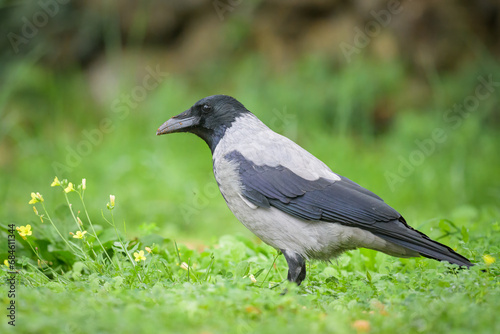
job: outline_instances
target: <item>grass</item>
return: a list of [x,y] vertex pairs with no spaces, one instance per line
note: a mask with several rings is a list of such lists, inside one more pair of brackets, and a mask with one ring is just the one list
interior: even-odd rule
[[[172,74],[124,117],[110,107],[121,91],[129,94],[137,82],[125,75],[118,93],[106,95],[99,104],[91,94],[83,73],[77,69],[56,75],[43,67],[22,62],[10,66],[5,77],[10,83],[0,94],[0,226],[0,243],[7,239],[8,225],[31,226],[32,234],[23,239],[17,232],[16,267],[19,271],[16,292],[17,320],[15,331],[27,333],[183,332],[187,333],[308,332],[362,333],[369,325],[369,333],[414,333],[418,332],[485,333],[500,331],[499,263],[490,261],[499,258],[500,231],[498,202],[500,198],[497,107],[498,93],[485,100],[456,129],[442,119],[444,112],[474,92],[479,74],[498,73],[498,67],[485,62],[452,73],[428,77],[432,93],[415,92],[401,64],[372,64],[364,60],[342,69],[334,69],[319,59],[304,59],[287,73],[273,73],[259,58],[250,56],[227,66],[208,67],[189,76]],[[331,263],[308,262],[308,279],[298,288],[284,282],[287,271],[286,261],[244,229],[229,212],[213,179],[209,149],[195,136],[178,135],[156,138],[155,129],[168,118],[184,110],[201,97],[216,93],[227,93],[238,98],[272,128],[292,138],[338,172],[377,193],[402,214],[411,225],[456,249],[479,265],[469,270],[459,270],[429,259],[398,259],[364,249],[347,253]],[[401,162],[420,149],[415,141],[427,141],[435,128],[443,128],[449,136],[392,188],[386,172],[397,173]],[[104,119],[111,119],[112,130],[105,131],[75,165],[56,173],[53,162],[65,163],[73,150],[78,150]],[[34,204],[43,223],[28,204],[31,192],[42,194],[44,201]],[[7,308],[7,285],[1,285],[2,307]],[[377,122],[377,111],[391,116],[387,123]],[[61,186],[49,187],[54,176],[59,175]],[[2,332],[14,331],[5,321],[1,321]],[[0,248],[0,261],[8,257],[7,248]],[[134,260],[142,249],[146,260]],[[3,280],[8,274],[5,265],[0,272]],[[79,232],[87,231],[82,239],[72,237]],[[72,180],[74,191],[64,192],[69,184]],[[109,194],[116,195],[113,209]],[[290,291],[284,297],[279,294],[286,288]]]
[[[136,239],[125,239],[114,221],[115,197],[103,206],[101,225],[93,225],[84,203],[86,184],[69,186],[67,179],[52,183],[73,219],[69,221],[52,220],[42,195],[33,194],[33,202],[40,220],[31,226],[31,234],[20,227],[17,251],[16,330],[25,333],[96,333],[117,332],[128,333],[154,331],[195,333],[274,332],[298,333],[306,331],[311,333],[334,332],[413,333],[417,332],[490,333],[500,329],[497,314],[500,309],[500,268],[492,255],[498,258],[500,239],[499,211],[494,209],[481,211],[477,220],[466,228],[447,220],[435,222],[434,238],[441,238],[478,264],[469,270],[458,270],[453,266],[425,259],[398,259],[368,250],[359,250],[347,253],[332,263],[308,262],[308,278],[299,288],[285,281],[287,267],[283,257],[270,247],[245,237],[224,236],[212,245],[193,249],[151,232],[152,228],[145,227]],[[7,279],[9,269],[3,265],[0,275]],[[5,320],[1,325],[4,331],[12,330]],[[485,225],[490,226],[490,234],[480,230]],[[2,226],[2,233],[6,239],[8,227]],[[2,286],[2,295],[7,296],[7,286]],[[289,290],[285,297],[279,294],[285,289]],[[73,230],[73,238],[65,237]],[[4,297],[4,308],[8,301]]]

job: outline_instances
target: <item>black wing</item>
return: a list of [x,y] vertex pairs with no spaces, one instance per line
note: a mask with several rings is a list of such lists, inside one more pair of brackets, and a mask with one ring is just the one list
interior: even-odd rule
[[240,152],[234,151],[224,157],[239,163],[239,174],[243,187],[243,195],[253,204],[260,207],[274,207],[300,219],[315,221],[321,220],[364,229],[388,241],[415,251],[426,257],[446,261],[460,265],[471,266],[469,260],[458,254],[448,247],[432,240],[424,234],[414,229],[407,224],[402,216],[375,194],[344,177],[340,176],[341,180],[333,181],[322,178],[314,181],[307,180],[299,176],[286,167],[280,166],[274,167],[257,165],[246,159]]

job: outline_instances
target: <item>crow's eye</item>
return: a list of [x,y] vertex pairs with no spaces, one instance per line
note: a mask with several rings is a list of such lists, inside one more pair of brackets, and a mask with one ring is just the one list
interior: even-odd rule
[[209,104],[205,104],[202,106],[202,110],[204,113],[208,113],[208,112],[212,111],[212,106],[208,105]]

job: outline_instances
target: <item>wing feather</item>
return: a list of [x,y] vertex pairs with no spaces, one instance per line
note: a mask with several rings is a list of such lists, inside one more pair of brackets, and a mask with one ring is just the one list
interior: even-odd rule
[[313,181],[304,179],[289,169],[280,165],[276,166],[260,166],[247,159],[239,151],[233,151],[224,157],[239,164],[239,174],[242,185],[242,193],[251,203],[259,207],[269,208],[271,206],[289,214],[307,221],[325,221],[364,229],[388,241],[415,251],[424,256],[440,260],[444,260],[461,265],[471,266],[472,264],[464,257],[458,254],[448,247],[432,240],[424,234],[410,227],[401,215],[375,194],[344,177],[340,177],[340,180],[319,178]]

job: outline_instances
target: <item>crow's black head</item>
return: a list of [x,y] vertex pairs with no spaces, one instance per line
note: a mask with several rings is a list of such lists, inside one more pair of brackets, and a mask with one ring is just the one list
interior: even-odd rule
[[197,102],[189,109],[176,116],[173,117],[160,126],[156,134],[159,135],[177,132],[190,132],[195,134],[206,141],[213,152],[219,141],[224,135],[226,129],[230,127],[236,118],[246,113],[250,113],[241,103],[232,97],[224,95],[214,95],[202,99]]

